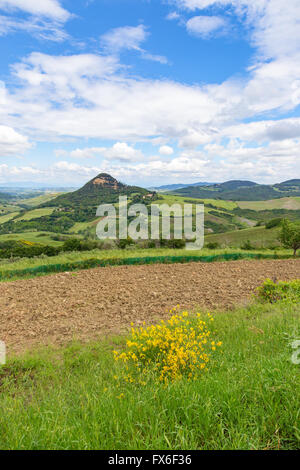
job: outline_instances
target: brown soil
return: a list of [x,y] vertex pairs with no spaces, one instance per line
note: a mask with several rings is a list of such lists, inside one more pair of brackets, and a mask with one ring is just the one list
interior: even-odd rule
[[63,344],[73,339],[88,340],[110,333],[122,332],[129,327],[131,322],[138,325],[144,321],[148,323],[169,316],[169,310],[178,304],[183,308],[207,307],[212,309],[219,307],[227,308],[237,304],[244,304],[248,302],[256,287],[266,278],[285,280],[300,278],[300,260],[268,260],[266,261],[242,261],[206,264],[200,263],[165,265],[129,266],[100,268],[73,273],[64,273],[31,279],[0,284],[0,339],[6,342],[9,351],[21,351],[42,344]]

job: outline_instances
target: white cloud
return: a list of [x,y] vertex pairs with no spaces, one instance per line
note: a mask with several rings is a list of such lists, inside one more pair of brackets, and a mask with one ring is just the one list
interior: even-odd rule
[[104,47],[110,51],[117,52],[121,51],[122,49],[135,50],[140,50],[140,44],[145,41],[149,33],[146,30],[145,25],[140,25],[136,27],[129,26],[121,27],[113,29],[101,36],[101,41]]
[[26,20],[14,18],[8,16],[0,15],[0,36],[2,36],[20,31],[23,31],[29,33],[38,38],[48,40],[59,42],[67,39],[68,35],[60,26],[55,23],[50,22],[46,22],[37,18],[33,18]]
[[105,149],[103,152],[104,157],[107,159],[121,161],[137,161],[143,159],[144,159],[143,155],[141,151],[136,149],[124,142],[118,142],[115,144],[110,148]]
[[132,162],[141,160],[145,159],[143,153],[139,150],[131,146],[124,142],[117,142],[111,147],[101,147],[81,148],[83,149],[78,148],[69,152],[59,149],[55,151],[55,155],[60,158],[69,156],[72,158],[83,159],[87,159],[97,157],[103,157],[108,160],[111,160],[125,162]]
[[55,0],[0,0],[0,8],[9,12],[16,10],[20,10],[35,16],[42,16],[54,19],[59,21],[64,22],[70,18],[70,13],[62,7],[59,1]]
[[235,12],[243,20],[246,16],[246,21],[251,28],[251,35],[253,45],[258,48],[264,58],[274,58],[295,53],[298,49],[300,38],[299,18],[300,16],[300,4],[299,0],[289,0],[288,4],[283,0],[172,0],[178,7],[185,8],[192,11],[205,9],[211,7],[223,7],[227,6],[233,8]]
[[226,22],[223,18],[216,16],[194,16],[187,21],[186,24],[187,31],[191,34],[204,38],[210,38],[211,34],[217,31],[226,26]]
[[[222,83],[206,85],[188,85],[169,80],[143,79],[126,73],[126,69],[120,64],[115,52],[111,55],[81,54],[69,56],[52,56],[34,52],[12,68],[13,74],[7,87],[0,83],[0,122],[15,129],[22,134],[45,140],[58,140],[67,137],[109,139],[117,142],[118,147],[88,147],[74,150],[73,158],[82,158],[94,155],[105,158],[102,169],[125,178],[138,179],[148,172],[155,178],[171,177],[175,180],[190,177],[220,180],[235,177],[244,177],[261,180],[287,179],[297,174],[299,163],[299,118],[280,119],[281,114],[295,109],[300,103],[300,57],[297,25],[300,20],[300,4],[294,0],[290,0],[288,9],[284,0],[237,0],[217,2],[192,1],[185,0],[185,5],[189,5],[191,10],[211,5],[230,5],[239,17],[247,22],[252,43],[257,47],[258,53],[244,78],[228,80]],[[172,160],[151,156],[146,162],[131,143],[148,140],[162,146],[175,140],[183,152]],[[68,165],[75,165],[72,171],[90,175],[96,169],[70,163],[64,167],[57,167],[54,171],[67,175]],[[198,146],[205,146],[200,154],[193,153]],[[132,47],[141,48],[141,42],[129,43]],[[61,153],[60,157],[71,156]],[[146,53],[140,48],[139,54]]]
[[174,149],[171,147],[167,145],[164,145],[159,148],[159,152],[161,155],[168,156],[172,155],[174,153]]
[[18,133],[13,129],[9,127],[0,125],[0,157],[3,157],[20,154],[24,153],[26,150],[30,149],[32,145],[29,143],[28,138]]
[[175,20],[180,19],[180,15],[175,11],[174,11],[170,13],[166,16],[167,21],[168,20]]
[[[55,41],[61,41],[68,38],[68,34],[62,29],[62,25],[72,16],[68,11],[63,8],[57,0],[0,0],[0,9],[6,13],[5,15],[0,15],[0,35],[4,35],[20,31],[29,33],[41,39],[45,39]],[[14,14],[19,12],[25,14],[25,17]]]
[[136,27],[128,26],[116,28],[109,31],[101,36],[101,43],[104,49],[105,50],[110,53],[117,54],[124,50],[132,50],[136,51],[140,53],[142,58],[148,60],[154,61],[163,64],[167,64],[168,62],[167,58],[163,56],[159,55],[152,54],[141,48],[141,44],[147,40],[149,33],[144,25],[141,24]]

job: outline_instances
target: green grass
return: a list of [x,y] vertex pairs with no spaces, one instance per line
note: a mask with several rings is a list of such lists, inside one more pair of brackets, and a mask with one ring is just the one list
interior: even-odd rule
[[279,228],[267,229],[264,227],[253,227],[253,228],[238,230],[217,234],[210,234],[206,236],[206,243],[211,242],[219,242],[222,246],[239,247],[249,239],[254,246],[262,248],[270,246],[275,246],[280,245],[278,239]]
[[300,210],[300,197],[287,197],[285,198],[281,198],[272,200],[262,201],[241,201],[237,202],[238,206],[243,209],[249,209],[258,211],[267,210],[281,209],[294,210]]
[[[103,250],[97,249],[89,251],[79,252],[68,252],[55,256],[49,257],[45,256],[33,258],[24,258],[14,262],[0,261],[0,272],[4,274],[10,271],[21,270],[43,266],[80,262],[92,259],[104,260],[132,258],[139,258],[165,256],[208,256],[221,255],[235,253],[241,253],[246,254],[246,251],[237,249],[227,249],[211,250],[205,249],[192,251],[176,249],[162,249],[131,249],[121,250],[117,249],[109,250]],[[291,256],[291,250],[280,249],[276,251],[278,255],[285,257]],[[257,253],[273,255],[274,251],[258,250],[249,252],[250,254]],[[44,240],[44,238],[37,238],[37,240]],[[30,241],[36,241],[33,239]],[[18,277],[12,279],[17,279]]]
[[122,364],[114,362],[112,349],[122,349],[125,343],[125,337],[111,338],[88,344],[75,343],[67,347],[42,349],[17,358],[9,358],[7,365],[0,368],[0,449],[108,449],[112,450],[141,449],[179,450],[206,449],[299,449],[300,443],[299,416],[299,366],[291,362],[292,349],[289,343],[300,336],[299,324],[300,306],[285,304],[265,305],[255,304],[244,309],[215,313],[214,329],[218,338],[223,342],[221,349],[216,352],[206,373],[199,375],[196,381],[190,382],[183,380],[165,387],[153,381],[144,386],[119,382],[114,377],[121,377]]
[[102,218],[95,218],[93,221],[89,222],[78,222],[73,225],[68,232],[78,234],[79,232],[84,230],[89,229],[91,233],[95,233],[97,224],[101,219]]
[[[199,204],[203,201],[204,205],[210,204],[221,209],[233,210],[234,209],[238,207],[237,203],[232,201],[228,201],[213,199],[200,199],[184,196],[180,196],[165,194],[161,194],[159,195],[163,197],[163,200],[159,200],[158,199],[157,204],[161,204],[165,203],[171,205],[175,203],[185,204],[187,200],[188,201],[195,204]],[[210,210],[210,208],[206,209]]]
[[45,216],[51,215],[55,209],[56,208],[41,208],[39,209],[35,209],[27,212],[21,216],[16,219],[16,221],[29,220],[31,220]]
[[12,219],[16,216],[17,216],[19,212],[11,212],[2,216],[0,216],[0,224],[2,224],[7,222]]
[[45,193],[45,194],[31,198],[27,199],[26,198],[18,201],[18,203],[23,204],[29,207],[34,207],[48,202],[63,193]]
[[[58,235],[48,232],[21,232],[23,233],[18,233],[6,234],[0,235],[0,242],[2,241],[15,240],[25,240],[30,242],[44,244],[44,245],[59,246],[63,244],[63,242],[52,240],[51,235]],[[1,262],[0,260],[0,264],[1,266]]]

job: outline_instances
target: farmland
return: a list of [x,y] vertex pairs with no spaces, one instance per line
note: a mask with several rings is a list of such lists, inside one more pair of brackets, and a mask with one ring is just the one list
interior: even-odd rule
[[[0,449],[156,449],[295,449],[299,444],[299,433],[295,416],[297,404],[295,364],[290,361],[292,352],[285,336],[292,337],[298,327],[300,310],[292,298],[277,304],[259,302],[253,295],[266,278],[292,281],[300,277],[299,258],[292,256],[292,250],[282,248],[278,240],[281,218],[299,219],[297,207],[279,199],[275,201],[241,202],[212,198],[201,200],[173,194],[150,194],[141,188],[125,187],[107,175],[95,179],[105,185],[105,202],[111,197],[117,207],[118,190],[130,196],[128,201],[163,204],[205,203],[205,248],[189,252],[180,245],[175,249],[159,240],[127,241],[123,247],[115,240],[96,241],[95,231],[98,220],[94,205],[99,190],[91,182],[77,192],[49,199],[40,195],[11,205],[0,218],[2,253],[0,264],[0,338],[7,344],[8,362],[0,370]],[[208,318],[207,334],[212,335],[208,343],[204,337],[196,344],[209,350],[208,356],[200,354],[208,362],[196,372],[190,364],[190,376],[177,374],[167,352],[160,357],[173,379],[162,384],[148,364],[139,379],[115,358],[123,357],[130,341],[130,328],[132,324],[140,331],[165,331],[172,336],[172,327],[182,315],[193,339],[195,325],[202,325],[200,318]],[[179,365],[185,364],[181,330],[178,326],[176,341]],[[8,256],[14,248],[19,255]],[[282,400],[283,388],[286,399]]]
[[241,245],[249,240],[256,248],[265,248],[277,246],[277,247],[281,246],[278,240],[279,232],[280,228],[267,229],[264,227],[254,227],[250,229],[246,229],[218,234],[210,234],[206,236],[206,243],[215,242],[219,243],[222,247],[241,247]]
[[[299,423],[296,416],[299,402],[297,367],[290,359],[293,352],[289,342],[299,331],[299,303],[260,304],[250,298],[254,289],[262,279],[276,272],[282,279],[292,279],[299,275],[298,260],[269,262],[242,262],[213,266],[190,265],[177,267],[168,272],[173,284],[166,283],[166,272],[155,266],[146,268],[116,268],[83,272],[74,277],[67,274],[48,277],[42,285],[39,279],[0,286],[2,300],[5,293],[16,316],[14,322],[8,310],[6,320],[1,322],[1,330],[11,350],[18,351],[18,355],[10,354],[7,364],[0,369],[0,449],[178,449],[250,449],[254,450],[299,449]],[[126,371],[120,362],[114,360],[113,350],[125,351],[131,321],[137,326],[169,318],[171,314],[169,310],[178,300],[189,307],[193,325],[193,315],[199,311],[204,319],[208,308],[214,320],[211,326],[212,337],[221,343],[219,350],[213,353],[206,372],[199,373],[192,382],[184,378],[164,385],[156,381],[154,374],[144,375],[142,384],[120,379]],[[85,290],[84,278],[92,295],[81,297],[79,288]],[[72,304],[64,303],[66,292],[72,293]],[[188,288],[184,298],[183,278]],[[20,351],[24,347],[31,350],[25,353]],[[147,290],[138,290],[142,283]],[[142,299],[137,293],[145,292]],[[191,299],[195,302],[193,309]]]
[[26,221],[35,219],[52,214],[54,210],[54,208],[42,208],[40,209],[36,209],[27,211],[25,214],[20,216],[15,219],[17,221],[28,220]]
[[264,201],[240,201],[236,204],[242,209],[249,209],[257,211],[265,210],[270,209],[268,210],[279,209],[296,210],[300,210],[300,197],[289,197],[287,198],[283,198]]

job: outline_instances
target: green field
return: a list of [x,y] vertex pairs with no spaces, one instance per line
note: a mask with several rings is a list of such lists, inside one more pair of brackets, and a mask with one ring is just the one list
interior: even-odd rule
[[238,207],[237,203],[232,201],[226,201],[214,199],[202,199],[200,200],[196,198],[192,198],[181,196],[172,195],[166,194],[161,194],[159,195],[163,197],[163,200],[159,200],[158,199],[157,204],[164,204],[162,203],[171,204],[178,203],[182,204],[187,203],[200,204],[201,202],[205,205],[210,204],[221,209],[226,209],[230,211]]
[[89,229],[90,232],[95,234],[96,232],[96,227],[97,223],[100,219],[101,218],[96,218],[96,219],[90,222],[79,222],[75,223],[73,227],[69,230],[70,233],[74,233],[76,234],[82,231]]
[[236,204],[242,209],[248,209],[257,211],[268,210],[280,209],[295,210],[300,210],[300,197],[289,197],[285,198],[281,198],[272,200],[262,201],[240,201]]
[[7,365],[0,367],[0,448],[20,450],[53,449],[166,450],[222,450],[229,449],[266,450],[296,450],[300,445],[299,410],[299,365],[293,364],[291,342],[300,337],[300,305],[287,303],[267,305],[254,304],[244,309],[214,313],[213,333],[223,344],[213,355],[206,372],[198,372],[195,380],[189,381],[185,378],[164,386],[156,380],[154,372],[140,384],[120,380],[125,371],[121,363],[113,360],[113,349],[124,350],[126,337],[112,337],[88,344],[75,343],[67,347],[41,349],[17,358],[9,357]]
[[54,193],[50,192],[52,193],[46,193],[42,195],[31,198],[25,199],[27,198],[18,201],[19,204],[23,204],[29,207],[35,207],[41,205],[39,204],[44,204],[58,196],[63,193]]
[[227,232],[218,234],[210,234],[205,237],[206,243],[212,242],[216,242],[225,247],[239,247],[245,242],[249,240],[254,246],[261,248],[266,248],[270,246],[281,246],[278,240],[279,228],[267,229],[264,227],[254,227],[249,229],[237,230],[231,232]]
[[56,208],[40,208],[38,209],[34,209],[30,211],[28,211],[24,214],[16,219],[16,221],[29,220],[31,220],[45,216],[51,215],[55,209]]
[[[21,233],[16,233],[0,235],[0,241],[17,240],[23,240],[35,243],[54,246],[59,246],[63,244],[63,242],[52,240],[51,236],[56,235],[58,235],[53,233],[47,232],[23,232]],[[1,261],[0,264],[1,266]]]
[[6,223],[7,222],[12,219],[20,213],[18,212],[10,212],[5,215],[1,216],[0,217],[0,224]]

